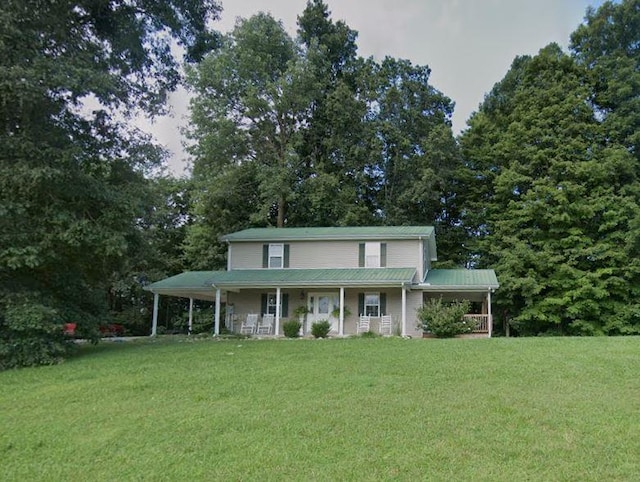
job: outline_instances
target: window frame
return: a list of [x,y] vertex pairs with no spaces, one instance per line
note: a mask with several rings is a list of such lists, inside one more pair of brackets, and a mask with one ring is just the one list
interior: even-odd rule
[[[381,317],[381,296],[380,292],[365,292],[364,295],[363,314],[374,317]],[[369,303],[368,300],[369,297],[376,297],[377,301],[374,303]],[[375,310],[371,310],[371,308],[375,308]]]
[[[285,259],[284,253],[285,249],[283,243],[270,243],[268,246],[268,260],[267,267],[270,269],[280,269],[284,268],[284,257]],[[272,249],[275,250],[276,248],[280,248],[280,253],[276,254],[272,253]],[[273,261],[279,259],[279,267],[274,265]]]

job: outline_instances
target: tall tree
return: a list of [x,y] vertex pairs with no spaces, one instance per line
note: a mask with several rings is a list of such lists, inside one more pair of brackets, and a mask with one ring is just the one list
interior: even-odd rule
[[471,217],[481,235],[480,252],[483,262],[495,267],[502,282],[496,303],[511,316],[511,322],[523,333],[551,332],[581,334],[637,332],[640,327],[636,319],[640,309],[637,301],[640,264],[636,262],[638,246],[632,223],[638,214],[637,162],[625,148],[604,141],[601,125],[591,106],[592,90],[589,73],[555,45],[549,45],[533,58],[518,58],[503,81],[494,88],[470,123],[470,127],[461,140],[470,171],[472,199],[467,206],[470,213],[478,206],[483,219]]
[[356,32],[340,21],[333,22],[326,4],[320,0],[308,1],[306,8],[298,18],[298,38],[305,56],[316,80],[317,87],[311,102],[311,114],[302,136],[298,149],[303,165],[296,188],[295,204],[291,213],[290,222],[297,225],[358,225],[375,223],[371,184],[366,168],[369,162],[368,146],[372,132],[363,121],[366,117],[371,93],[371,74],[374,63],[357,57]]
[[[108,281],[123,259],[137,234],[136,221],[141,215],[145,177],[161,159],[161,152],[145,137],[117,119],[128,112],[160,113],[167,92],[174,89],[180,79],[177,59],[170,53],[173,39],[184,47],[188,59],[195,60],[215,43],[215,36],[207,30],[206,23],[217,14],[218,6],[211,1],[175,0],[159,3],[136,0],[21,1],[7,0],[0,7],[0,171],[0,352],[0,367],[53,362],[67,351],[62,338],[62,323],[75,322],[85,334],[95,333],[95,325],[107,312]],[[89,102],[98,105],[92,113],[85,107]]]
[[640,0],[624,0],[618,3],[607,1],[597,9],[588,8],[584,23],[572,34],[570,48],[576,61],[588,69],[593,85],[593,92],[590,100],[601,123],[606,142],[624,146],[640,160]]
[[461,252],[454,246],[460,242],[460,236],[456,234],[456,226],[460,225],[455,204],[454,190],[455,174],[460,165],[460,156],[451,128],[451,117],[454,105],[452,101],[429,84],[430,68],[426,66],[417,66],[406,60],[398,60],[387,57],[375,68],[376,90],[368,117],[374,133],[370,158],[372,162],[370,168],[376,180],[376,205],[384,223],[392,225],[413,224],[433,224],[440,233],[443,258],[455,264],[462,262]]
[[194,175],[207,171],[205,175],[221,173],[247,162],[255,163],[259,197],[261,202],[255,218],[273,222],[278,227],[284,226],[300,162],[296,149],[301,130],[309,117],[310,101],[314,88],[314,80],[294,40],[290,38],[281,24],[268,14],[261,13],[245,20],[240,20],[233,31],[223,39],[221,48],[207,57],[188,73],[189,82],[196,95],[192,102],[192,127],[188,131],[189,137],[198,141],[192,151],[194,157]]

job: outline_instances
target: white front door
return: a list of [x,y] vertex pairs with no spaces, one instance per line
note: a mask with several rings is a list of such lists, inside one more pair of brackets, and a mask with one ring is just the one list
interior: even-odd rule
[[338,332],[338,317],[333,317],[332,312],[337,309],[339,309],[339,295],[336,293],[309,293],[308,300],[308,308],[309,312],[307,318],[308,325],[305,331],[310,332],[312,324],[317,321],[328,320],[331,324],[331,332]]

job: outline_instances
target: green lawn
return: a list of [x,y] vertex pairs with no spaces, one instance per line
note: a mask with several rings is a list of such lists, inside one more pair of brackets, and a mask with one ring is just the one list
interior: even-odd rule
[[640,469],[640,338],[555,338],[459,340],[351,339],[329,340],[257,340],[194,341],[180,338],[141,342],[109,343],[83,349],[80,355],[62,365],[0,373],[0,481],[195,480],[557,480],[595,481],[637,480]]

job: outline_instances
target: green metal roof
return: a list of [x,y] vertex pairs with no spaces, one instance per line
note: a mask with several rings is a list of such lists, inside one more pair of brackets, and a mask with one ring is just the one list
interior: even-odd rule
[[145,286],[145,290],[160,294],[175,296],[192,297],[196,299],[200,299],[211,300],[215,299],[215,290],[212,288],[214,276],[221,271],[192,271],[182,273],[156,282]]
[[351,268],[347,269],[268,269],[236,270],[221,272],[215,276],[214,285],[220,287],[250,287],[273,286],[367,286],[378,286],[399,285],[405,283],[411,283],[416,272],[416,268]]
[[368,226],[364,227],[304,227],[282,228],[252,228],[225,235],[219,238],[223,241],[241,242],[250,241],[287,241],[310,240],[339,240],[343,239],[354,240],[415,239],[421,237],[431,237],[434,233],[434,228],[430,226]]
[[488,269],[480,269],[476,270],[470,269],[434,269],[428,271],[424,281],[418,286],[422,289],[431,289],[436,290],[445,288],[452,289],[497,289],[499,284],[496,276],[494,270]]
[[158,289],[183,289],[206,288],[210,288],[213,283],[213,279],[216,273],[220,273],[220,271],[188,271],[156,282],[146,286],[145,289],[152,291]]
[[402,284],[408,284],[412,282],[416,272],[415,268],[356,268],[352,269],[256,269],[246,270],[186,272],[148,285],[145,289],[153,292],[180,295],[181,292],[188,293],[197,292],[201,294],[207,292],[212,293],[215,288],[246,288],[272,287],[351,286],[398,286]]

